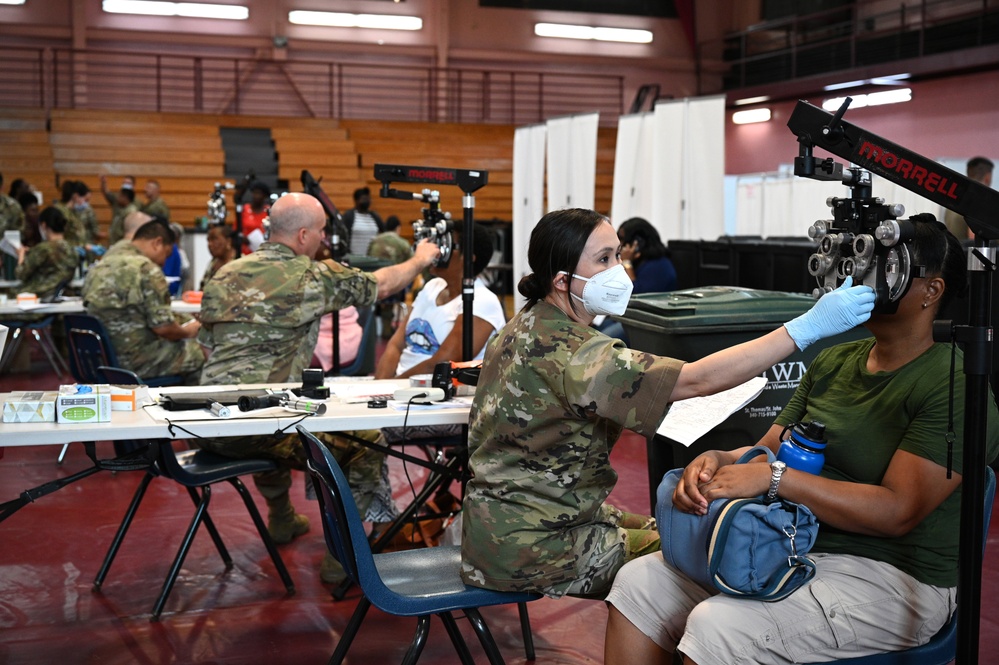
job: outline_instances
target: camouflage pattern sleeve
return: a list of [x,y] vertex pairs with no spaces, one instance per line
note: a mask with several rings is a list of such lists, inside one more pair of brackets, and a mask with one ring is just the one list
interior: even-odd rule
[[463,505],[462,575],[467,583],[499,590],[534,590],[561,596],[576,580],[612,576],[613,571],[593,568],[593,545],[619,537],[616,528],[606,524],[606,500],[618,478],[609,462],[610,452],[625,426],[645,434],[653,433],[667,411],[671,392],[683,362],[633,351],[592,329],[572,321],[556,307],[542,301],[515,316],[488,345],[470,416],[469,443],[471,476]]
[[162,198],[159,198],[154,201],[149,202],[141,206],[141,211],[151,215],[157,215],[170,222],[170,212],[169,208]]
[[78,256],[75,249],[64,241],[44,241],[29,250],[23,263],[17,268],[16,277],[22,281],[21,290],[37,294],[41,298],[51,296],[60,284],[73,278],[78,262]]
[[23,231],[24,225],[24,214],[19,204],[12,198],[4,194],[0,194],[0,236],[5,231]]
[[291,249],[281,244],[265,242],[257,251],[223,266],[204,286],[201,314],[202,327],[197,339],[212,351],[202,373],[202,383],[242,383],[296,380],[310,361],[318,337],[319,319],[326,313],[352,305],[365,305],[373,303],[377,294],[377,281],[371,274],[347,268],[332,261],[316,262],[308,257],[295,255]]

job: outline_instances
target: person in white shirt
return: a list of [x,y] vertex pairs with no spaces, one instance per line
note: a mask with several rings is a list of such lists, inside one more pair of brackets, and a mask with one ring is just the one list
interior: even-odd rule
[[[464,319],[461,291],[464,262],[461,251],[461,236],[455,229],[455,248],[447,267],[431,266],[430,273],[434,276],[418,294],[406,321],[398,327],[377,365],[375,377],[380,379],[432,373],[437,362],[462,360],[462,335]],[[476,224],[474,235],[474,249],[473,264],[476,277],[473,300],[473,346],[476,359],[481,359],[486,342],[505,324],[505,315],[499,299],[478,276],[490,262],[493,252],[493,237],[490,229]]]

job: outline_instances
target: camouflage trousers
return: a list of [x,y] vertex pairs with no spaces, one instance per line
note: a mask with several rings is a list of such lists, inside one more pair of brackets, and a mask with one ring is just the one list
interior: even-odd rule
[[[366,521],[379,522],[390,521],[395,515],[384,516],[395,509],[388,480],[385,455],[336,434],[319,432],[314,434],[333,454],[345,472],[358,510]],[[262,435],[236,438],[204,438],[191,440],[200,448],[228,457],[273,459],[279,462],[278,470],[253,475],[254,482],[260,494],[270,501],[287,495],[292,484],[291,469],[304,470],[307,458],[303,446],[297,434],[278,437]],[[354,431],[346,433],[373,442],[379,433],[375,431]]]
[[624,564],[636,558],[660,550],[660,540],[654,517],[624,512],[608,504],[604,504],[601,509],[602,514],[599,521],[591,525],[592,536],[577,540],[581,546],[575,553],[577,578],[567,585],[560,585],[546,594],[557,596],[566,595],[603,598],[607,594],[618,571]]

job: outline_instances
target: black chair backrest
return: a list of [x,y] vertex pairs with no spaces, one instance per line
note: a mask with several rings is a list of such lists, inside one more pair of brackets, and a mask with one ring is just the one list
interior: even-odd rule
[[81,383],[106,383],[99,369],[102,366],[118,366],[117,359],[108,334],[102,323],[94,316],[78,314],[80,315],[65,315],[64,319],[70,353],[70,365],[74,378]]

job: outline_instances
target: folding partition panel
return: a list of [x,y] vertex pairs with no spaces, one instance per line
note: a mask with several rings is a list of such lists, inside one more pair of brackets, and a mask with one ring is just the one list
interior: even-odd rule
[[599,113],[592,113],[548,120],[547,163],[548,211],[564,208],[593,208],[595,200],[595,176],[597,133]]
[[633,217],[652,218],[652,199],[654,187],[653,170],[654,138],[655,125],[653,112],[620,116],[616,140],[611,216],[612,222],[616,227],[626,220]]
[[515,309],[519,310],[525,302],[515,288],[520,279],[530,271],[527,260],[527,253],[531,231],[544,212],[545,152],[547,129],[545,125],[540,124],[517,128],[515,132],[513,163],[513,216],[511,234],[513,265],[512,281],[514,286]]
[[[634,215],[645,216],[657,229],[665,242],[674,239],[713,239],[724,233],[724,97],[714,96],[658,102],[650,118],[622,119],[618,137],[620,144],[623,130],[626,145],[619,148],[616,157],[626,161],[615,164],[614,209],[628,212],[621,220],[615,213],[615,225]],[[648,192],[648,205],[642,209],[644,199],[632,194],[632,187],[637,194]],[[643,144],[634,145],[640,135]]]

